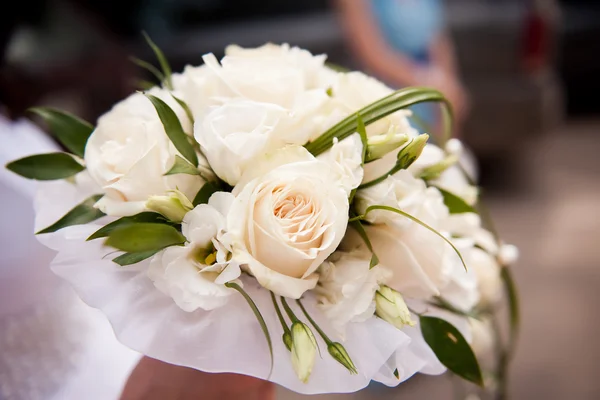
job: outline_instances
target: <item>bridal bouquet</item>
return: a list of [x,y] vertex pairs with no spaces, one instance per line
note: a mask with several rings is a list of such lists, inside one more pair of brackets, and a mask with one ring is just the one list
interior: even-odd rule
[[50,182],[41,183],[36,202],[38,239],[58,253],[50,268],[72,284],[84,301],[106,313],[120,342],[153,358],[209,372],[232,372],[264,378],[302,393],[351,392],[365,387],[372,379],[393,387],[416,373],[439,374],[447,370],[480,385],[488,379],[478,355],[498,348],[501,361],[491,367],[489,376],[498,381],[505,370],[512,344],[491,323],[503,298],[508,298],[513,339],[517,321],[516,298],[507,266],[516,258],[516,251],[483,227],[477,189],[461,166],[461,142],[419,133],[408,106],[424,102],[439,102],[450,127],[451,107],[440,92],[426,88],[407,88],[395,91],[361,72],[343,72],[325,63],[325,56],[315,56],[299,48],[269,44],[252,50],[230,45],[220,63],[211,53],[203,57],[204,66],[188,66],[181,74],[172,73],[161,51],[150,41],[162,68],[136,60],[156,75],[161,84],[131,95],[100,117],[95,127],[77,117],[49,108],[33,108],[69,152],[34,155],[9,163],[7,168],[27,178]]

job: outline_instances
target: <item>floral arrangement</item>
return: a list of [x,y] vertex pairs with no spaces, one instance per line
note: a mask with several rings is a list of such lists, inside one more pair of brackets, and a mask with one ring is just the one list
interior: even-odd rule
[[[302,393],[351,392],[365,387],[372,379],[393,387],[418,372],[437,375],[447,370],[480,386],[489,381],[478,355],[493,343],[499,358],[491,367],[489,378],[497,386],[505,375],[518,320],[516,298],[508,267],[516,258],[516,248],[502,243],[495,234],[483,227],[477,188],[461,166],[462,143],[455,139],[447,140],[452,111],[441,92],[426,88],[407,88],[395,91],[363,73],[342,71],[325,63],[325,58],[298,48],[269,44],[252,50],[230,45],[220,63],[211,53],[204,56],[203,66],[189,66],[180,74],[173,74],[162,52],[148,39],[158,58],[161,70],[141,60],[135,61],[153,72],[161,83],[122,100],[98,120],[96,127],[74,116],[51,108],[33,108],[68,151],[30,156],[7,164],[7,168],[24,177],[43,181],[36,200],[38,239],[58,253],[51,267],[55,273],[71,282],[85,302],[105,312],[123,344],[159,360],[211,372],[234,372],[267,379]],[[441,104],[447,130],[433,141],[413,127],[419,124],[407,108],[422,101]],[[508,341],[492,325],[503,298],[507,298],[512,324]]]

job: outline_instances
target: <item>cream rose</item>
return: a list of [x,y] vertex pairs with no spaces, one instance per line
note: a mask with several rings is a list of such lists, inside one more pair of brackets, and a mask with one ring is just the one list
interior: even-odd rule
[[182,232],[188,242],[183,246],[173,246],[168,248],[155,256],[152,261],[148,270],[148,276],[159,290],[173,298],[176,304],[185,311],[191,312],[199,308],[209,310],[217,308],[225,304],[231,294],[236,292],[224,286],[225,283],[237,279],[241,272],[238,264],[230,260],[230,254],[228,245],[222,241],[226,222],[226,216],[233,199],[231,193],[217,192],[211,196],[208,204],[201,204],[185,215],[182,224]]
[[315,272],[320,265],[337,247],[345,233],[348,220],[348,198],[344,189],[333,174],[329,173],[328,164],[318,160],[301,146],[288,146],[262,158],[248,167],[233,191],[236,198],[228,216],[227,229],[232,248],[233,258],[255,277],[262,286],[282,296],[297,298],[316,285],[318,276]]
[[[87,142],[85,153],[86,167],[92,177],[103,190],[106,195],[95,205],[108,215],[115,216],[133,215],[144,210],[146,201],[150,196],[166,194],[170,190],[178,190],[192,199],[205,182],[200,176],[184,174],[163,176],[172,166],[178,152],[170,141],[152,103],[142,93],[136,93],[114,106],[112,110],[100,117],[96,128]],[[149,93],[162,99],[174,110],[186,132],[191,132],[191,123],[185,113],[168,92],[160,89],[152,89]],[[200,156],[200,163],[207,163]]]

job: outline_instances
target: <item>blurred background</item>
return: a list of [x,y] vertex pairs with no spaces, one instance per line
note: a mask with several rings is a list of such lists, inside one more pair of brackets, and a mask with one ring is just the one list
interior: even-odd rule
[[[449,68],[437,78],[426,66],[434,65],[436,52],[415,50],[414,42],[431,40],[426,31],[407,45],[392,36],[404,17],[398,8],[398,21],[376,14],[362,16],[380,30],[352,29],[353,12],[347,1],[307,0],[297,1],[191,0],[85,1],[36,0],[14,2],[0,14],[0,131],[27,117],[25,110],[34,105],[56,106],[92,121],[135,89],[137,80],[151,78],[129,61],[129,55],[154,60],[140,33],[144,29],[164,51],[176,72],[186,64],[201,64],[201,56],[209,51],[221,58],[225,45],[257,46],[266,42],[287,43],[328,55],[329,62],[374,74],[393,86],[435,82],[453,92],[463,106],[458,132],[478,159],[483,194],[505,240],[521,248],[521,258],[514,271],[521,296],[523,322],[517,353],[510,374],[510,389],[514,399],[600,399],[600,381],[596,378],[600,362],[600,324],[595,306],[600,303],[600,157],[600,3],[596,0],[450,0],[446,1],[386,0],[425,8],[416,27],[443,32],[442,62]],[[457,386],[447,377],[417,376],[396,389],[373,386],[353,395],[316,396],[325,399],[451,399]],[[39,306],[28,302],[14,304],[14,297],[3,296],[0,309],[0,349],[27,330],[50,329]],[[378,66],[362,44],[367,34],[379,39],[398,65]],[[57,295],[42,293],[38,288],[60,287],[60,283],[39,283],[33,287],[23,278],[24,289],[55,309],[72,300],[45,300]],[[54,379],[63,383],[80,345],[74,342],[50,355],[66,358],[63,374]],[[14,250],[14,243],[25,241],[27,233],[8,234],[8,222],[3,222],[2,251]],[[34,262],[45,268],[51,257],[43,254],[32,259],[30,249],[13,256],[12,263]],[[6,264],[0,267],[0,293],[9,293],[16,280]],[[16,380],[8,365],[8,352],[0,354],[0,383]],[[0,135],[0,154],[11,154],[10,146],[19,146],[6,131]],[[135,355],[123,355],[123,377],[135,362]],[[31,214],[31,195],[23,195],[22,214]],[[32,398],[16,392],[0,392],[0,399]],[[1,204],[9,204],[9,186],[0,186]],[[278,388],[279,399],[299,399],[303,397]],[[100,377],[118,392],[115,374]],[[102,364],[99,354],[87,357],[90,368]],[[413,67],[412,74],[402,74],[403,60]],[[94,323],[88,321],[85,330],[97,332]],[[26,344],[13,358],[30,351]],[[87,321],[82,307],[76,319]],[[25,326],[19,315],[30,315]],[[62,336],[58,327],[53,334]]]

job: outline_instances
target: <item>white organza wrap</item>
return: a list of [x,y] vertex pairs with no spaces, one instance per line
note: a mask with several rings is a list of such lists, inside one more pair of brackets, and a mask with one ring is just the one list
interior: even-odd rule
[[[131,266],[121,267],[110,260],[115,257],[114,250],[103,246],[102,240],[86,241],[87,237],[111,220],[104,218],[89,224],[69,227],[56,232],[37,236],[41,243],[58,252],[51,266],[53,271],[72,285],[84,302],[100,310],[108,317],[118,339],[127,346],[148,356],[170,363],[189,367],[208,372],[232,372],[266,379],[269,373],[270,359],[266,340],[256,319],[242,296],[234,295],[225,306],[212,311],[185,312],[176,305],[171,298],[158,291],[145,273],[150,260]],[[393,387],[418,372],[437,375],[446,371],[423,340],[418,326],[399,330],[375,316],[362,323],[350,323],[347,328],[344,345],[359,371],[358,375],[352,375],[329,355],[323,341],[317,338],[322,356],[317,359],[308,384],[301,383],[293,371],[289,353],[281,339],[282,330],[273,308],[268,290],[262,289],[252,278],[242,277],[244,288],[255,301],[267,323],[273,344],[274,368],[269,380],[302,394],[355,392],[368,385],[372,379]],[[93,185],[88,184],[85,171],[77,176],[78,186],[62,180],[41,184],[36,199],[36,230],[46,227],[61,217],[75,205],[94,193]],[[307,310],[326,332],[335,332],[317,307],[310,293],[304,301]],[[426,314],[436,314],[455,324],[469,340],[466,321],[424,308]],[[289,302],[300,317],[301,312],[294,302]],[[397,367],[400,379],[393,375]]]

